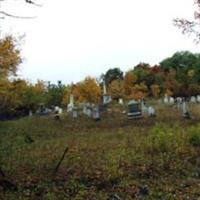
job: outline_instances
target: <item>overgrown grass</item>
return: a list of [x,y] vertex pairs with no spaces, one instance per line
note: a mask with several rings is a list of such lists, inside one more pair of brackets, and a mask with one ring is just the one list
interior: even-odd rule
[[[109,199],[112,195],[116,195],[123,199],[198,199],[200,196],[200,150],[199,141],[200,125],[198,125],[199,117],[197,111],[194,115],[195,119],[188,121],[181,118],[176,108],[171,107],[171,112],[164,107],[158,105],[157,110],[159,114],[156,119],[144,117],[143,119],[134,121],[128,120],[121,114],[112,111],[108,114],[104,114],[104,118],[100,121],[96,122],[84,117],[77,119],[72,119],[65,117],[60,121],[55,121],[50,117],[39,117],[25,118],[13,121],[0,122],[0,165],[6,175],[6,179],[16,184],[18,191],[12,191],[0,185],[0,199],[48,199],[71,199],[76,200],[83,199],[100,200]],[[55,173],[55,168],[67,145],[69,149],[57,173]],[[31,138],[33,142],[27,142],[27,137]]]

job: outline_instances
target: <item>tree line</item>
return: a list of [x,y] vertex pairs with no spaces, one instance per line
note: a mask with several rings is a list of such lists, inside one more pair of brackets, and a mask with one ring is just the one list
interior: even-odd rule
[[38,80],[36,84],[31,83],[26,80],[18,78],[17,73],[19,66],[23,61],[21,55],[19,41],[15,38],[11,36],[7,36],[0,40],[0,114],[8,118],[14,116],[27,114],[29,110],[36,111],[40,105],[51,106],[57,106],[66,107],[69,102],[70,94],[73,94],[76,103],[87,102],[98,104],[102,101],[103,83],[105,83],[107,88],[107,93],[115,100],[122,98],[126,100],[133,99],[159,98],[165,95],[177,97],[187,97],[200,94],[200,54],[195,54],[188,51],[183,51],[177,52],[173,55],[163,60],[157,65],[152,66],[147,63],[142,62],[123,73],[120,68],[111,68],[99,77],[87,77],[83,80],[73,84],[65,85],[60,81],[55,84]]

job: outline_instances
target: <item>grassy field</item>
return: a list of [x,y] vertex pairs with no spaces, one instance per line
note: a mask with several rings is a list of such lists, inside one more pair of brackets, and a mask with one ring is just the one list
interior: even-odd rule
[[[175,106],[155,105],[157,112],[157,118],[150,118],[146,116],[139,120],[129,120],[121,113],[122,109],[118,106],[111,107],[108,113],[103,114],[101,121],[96,122],[83,116],[75,119],[65,116],[59,121],[55,121],[51,116],[47,117],[34,117],[26,118],[10,121],[0,122],[0,166],[5,176],[0,175],[0,199],[10,200],[31,199],[38,200],[42,199],[51,200],[63,199],[84,200],[146,199],[179,200],[196,200],[200,199],[200,105],[190,105],[190,109],[192,114],[192,119],[188,120],[182,118],[181,113]],[[55,169],[66,147],[69,147],[63,161],[57,171]]]

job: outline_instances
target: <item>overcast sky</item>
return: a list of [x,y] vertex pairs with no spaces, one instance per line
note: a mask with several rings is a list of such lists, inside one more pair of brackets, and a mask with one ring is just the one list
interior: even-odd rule
[[102,73],[106,72],[109,68],[120,67],[124,72],[141,62],[146,62],[152,65],[157,64],[163,59],[180,50],[189,50],[193,52],[199,52],[199,47],[192,42],[192,38],[182,35],[180,30],[173,26],[172,22],[173,18],[179,17],[192,18],[194,6],[192,0],[106,0],[42,0],[43,7],[36,7],[29,5],[25,5],[22,0],[8,0],[1,6],[4,10],[16,15],[27,16],[38,16],[34,19],[24,20],[11,19],[7,18],[0,21],[1,29],[4,33],[23,34],[27,34],[22,45],[24,61],[20,68],[19,74],[24,78],[34,82],[38,79],[54,81],[61,80],[65,83],[69,83],[78,81],[89,75],[98,77]]

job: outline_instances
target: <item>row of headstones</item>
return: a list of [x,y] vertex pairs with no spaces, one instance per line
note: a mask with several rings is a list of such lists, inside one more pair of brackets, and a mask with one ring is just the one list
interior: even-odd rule
[[[177,102],[178,103],[182,103],[184,99],[185,98],[179,97],[175,98],[173,97],[165,96],[163,100],[164,103],[168,103],[173,104]],[[200,103],[200,95],[196,95],[198,96],[192,96],[189,98],[187,100],[192,103]]]
[[[187,103],[187,102],[196,103],[200,103],[200,95],[196,96],[198,97],[193,96],[187,99],[185,98],[179,97],[175,98],[171,97],[167,98],[166,96],[164,99],[164,103],[170,103],[174,104],[176,101],[177,108],[181,110],[182,114],[183,117],[188,119],[191,118],[189,110]],[[169,99],[169,101],[166,100]]]
[[79,114],[80,115],[82,114],[90,118],[96,119],[96,120],[100,119],[100,111],[99,106],[93,104],[87,103],[83,104],[81,104],[79,108],[75,106],[69,104],[67,110],[68,115],[72,116],[73,118],[77,118]]

